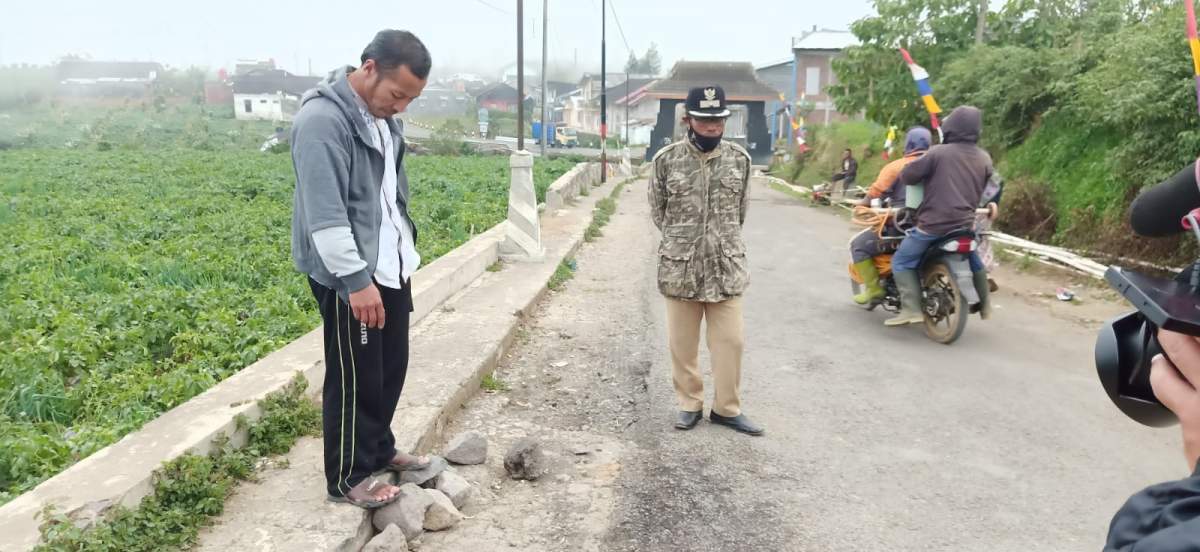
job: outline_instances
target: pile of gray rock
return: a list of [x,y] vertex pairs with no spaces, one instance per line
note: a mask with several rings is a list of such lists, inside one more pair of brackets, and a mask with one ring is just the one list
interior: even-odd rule
[[430,466],[423,470],[401,472],[398,478],[400,496],[396,501],[373,512],[372,523],[379,533],[363,548],[364,552],[410,551],[409,543],[417,539],[426,531],[442,531],[450,529],[464,519],[461,509],[466,505],[474,491],[472,484],[453,470],[452,465],[478,465],[487,462],[488,441],[477,433],[466,433],[455,438],[447,447],[442,456],[432,456]]
[[[488,457],[488,440],[477,433],[469,432],[457,436],[448,444],[442,456],[432,456],[430,466],[423,470],[401,472],[398,478],[400,496],[396,501],[374,512],[372,522],[378,534],[363,548],[363,552],[409,552],[411,543],[422,536],[425,531],[442,531],[450,529],[464,519],[461,510],[472,497],[475,487],[455,471],[451,465],[467,466],[485,464]],[[526,437],[514,443],[504,458],[504,467],[509,477],[515,480],[536,480],[547,472],[546,460],[540,442]]]

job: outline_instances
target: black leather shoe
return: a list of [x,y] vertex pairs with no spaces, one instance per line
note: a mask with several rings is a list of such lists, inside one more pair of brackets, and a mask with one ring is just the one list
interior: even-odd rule
[[755,424],[744,415],[740,414],[734,417],[725,417],[720,415],[715,412],[710,412],[710,421],[713,423],[726,426],[745,434],[755,436],[759,436],[764,433],[764,429]]
[[685,411],[681,411],[675,424],[674,428],[681,430],[689,430],[694,428],[702,418],[702,411],[691,412]]

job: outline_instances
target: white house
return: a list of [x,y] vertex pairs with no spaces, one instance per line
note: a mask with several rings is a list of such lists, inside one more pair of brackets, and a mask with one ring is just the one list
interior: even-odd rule
[[316,85],[320,78],[297,76],[280,69],[255,69],[234,76],[233,97],[236,118],[240,120],[257,120],[290,121],[299,108],[299,101],[305,92]]
[[646,95],[646,89],[658,79],[644,76],[632,76],[626,81],[609,88],[607,92],[608,108],[609,134],[623,139],[628,129],[630,143],[637,145],[649,145],[650,135],[658,115],[658,105],[656,101],[642,101]]

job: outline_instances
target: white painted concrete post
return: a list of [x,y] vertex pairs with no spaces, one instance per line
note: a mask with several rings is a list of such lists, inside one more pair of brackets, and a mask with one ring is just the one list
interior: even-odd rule
[[541,261],[545,253],[541,241],[537,202],[532,173],[533,159],[532,153],[523,150],[514,152],[510,158],[511,173],[508,218],[505,231],[506,237],[499,250],[503,259],[515,261]]

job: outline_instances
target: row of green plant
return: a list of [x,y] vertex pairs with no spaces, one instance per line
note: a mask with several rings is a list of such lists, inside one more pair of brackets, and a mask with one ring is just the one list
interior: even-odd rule
[[235,121],[232,105],[213,106],[190,103],[182,104],[153,103],[140,100],[126,99],[116,106],[106,107],[89,103],[73,103],[43,102],[31,107],[0,112],[0,149],[34,149],[57,148],[101,151],[187,148],[208,151],[247,150],[256,151],[281,123],[266,121]]
[[[230,151],[219,153],[193,150],[91,151],[41,149],[0,152],[0,305],[0,421],[0,504],[91,454],[315,327],[319,321],[305,279],[294,272],[290,254],[290,227],[294,179],[289,156]],[[507,218],[508,158],[413,156],[406,160],[410,176],[412,216],[420,230],[419,251],[427,263]],[[533,173],[540,198],[552,181],[572,167],[571,162],[538,159]]]

